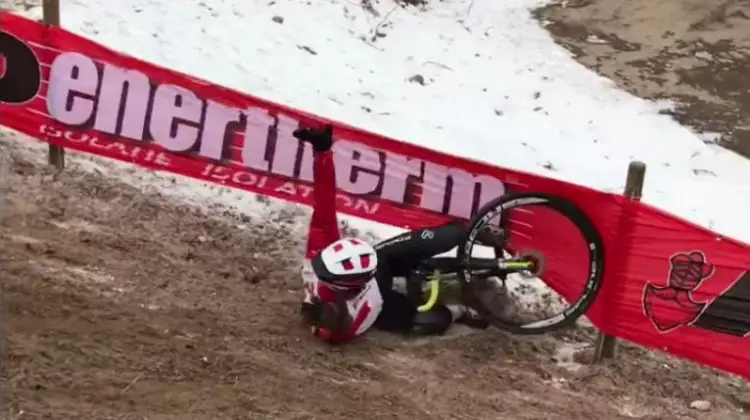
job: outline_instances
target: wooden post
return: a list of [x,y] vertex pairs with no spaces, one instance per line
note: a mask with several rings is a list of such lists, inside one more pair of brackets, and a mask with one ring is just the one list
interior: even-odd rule
[[[640,201],[644,184],[646,167],[645,163],[638,161],[631,161],[628,168],[626,183],[624,193],[625,197],[632,201]],[[594,357],[594,361],[597,362],[607,359],[615,359],[617,351],[617,342],[615,337],[600,332],[597,338]]]
[[[43,22],[48,25],[55,26],[60,26],[60,0],[43,0]],[[54,166],[59,170],[63,169],[65,165],[65,151],[62,147],[50,144],[48,154],[48,163]]]

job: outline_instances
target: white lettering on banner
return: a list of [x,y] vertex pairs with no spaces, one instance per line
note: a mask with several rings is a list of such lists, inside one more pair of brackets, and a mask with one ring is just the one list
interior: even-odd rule
[[374,193],[380,184],[383,171],[380,154],[376,151],[368,147],[344,140],[335,142],[335,164],[337,171],[337,186],[341,189],[351,194],[358,195],[365,195]]
[[303,144],[300,166],[299,178],[306,181],[311,182],[313,181],[313,163],[314,159],[313,154],[313,149],[311,145],[307,143]]
[[247,172],[248,171],[237,170],[227,167],[219,166],[212,164],[207,164],[201,173],[203,176],[208,177],[222,184],[229,181],[247,187],[252,187],[265,188],[268,182],[268,177],[264,176],[260,176]]
[[194,94],[188,90],[174,85],[163,84],[158,85],[153,96],[153,102],[149,130],[154,141],[159,145],[171,151],[178,152],[184,152],[190,150],[195,144],[200,134],[200,128],[201,114],[203,110],[202,101]]
[[[270,115],[268,110],[257,107],[242,109],[199,97],[195,92],[180,86],[155,82],[138,70],[121,68],[107,63],[99,64],[81,53],[63,52],[52,62],[47,97],[48,113],[59,122],[77,128],[92,128],[106,134],[141,142],[153,142],[172,152],[192,154],[217,162],[205,175],[219,182],[230,180],[238,185],[257,186],[266,174],[312,182],[313,153],[309,144],[302,144],[291,136],[300,123],[293,116],[284,114]],[[373,202],[382,199],[401,204],[418,205],[427,210],[468,219],[486,202],[506,192],[504,182],[487,175],[476,175],[461,169],[449,167],[388,151],[375,149],[340,137],[334,147],[338,188],[354,197],[342,195],[339,199],[344,205],[357,210],[376,211],[377,207]],[[287,182],[277,192],[297,196],[304,190],[297,182]],[[228,160],[246,166],[251,172],[238,172],[232,168],[218,169]],[[411,186],[419,186],[420,193],[414,203]]]
[[50,70],[50,81],[51,85],[47,93],[47,104],[50,115],[60,122],[73,126],[82,125],[90,119],[95,109],[95,103],[99,77],[97,68],[94,62],[84,55],[77,53],[64,53],[56,58]]
[[134,160],[138,160],[166,167],[170,166],[172,162],[167,154],[155,150],[115,141],[102,141],[98,137],[80,133],[70,130],[63,131],[51,126],[43,125],[39,129],[41,135],[47,138],[52,138],[63,139],[72,143],[85,143],[92,149],[97,149],[107,151],[116,151],[122,156]]
[[227,127],[240,124],[242,119],[242,113],[239,109],[231,107],[209,100],[207,104],[202,134],[202,138],[221,139],[221,141],[201,141],[199,155],[215,160],[220,160],[224,154],[223,146],[233,140],[226,137],[231,134],[232,130],[227,130]]
[[400,203],[406,202],[406,196],[407,186],[416,179],[422,179],[423,165],[423,160],[390,153],[385,153],[385,166],[391,170],[384,178],[381,195],[385,199]]
[[[425,162],[425,171],[421,204],[424,208],[438,212],[451,214],[468,218],[475,214],[479,207],[496,197],[505,195],[506,191],[504,183],[493,177],[485,175],[475,176],[463,170],[456,168],[450,168],[430,162]],[[461,197],[459,191],[467,191],[466,197]]]
[[247,166],[253,169],[264,172],[268,172],[270,168],[270,162],[266,156],[266,152],[269,142],[269,133],[276,119],[269,116],[267,110],[260,108],[249,108],[246,112],[246,121],[247,121],[243,143],[242,155],[243,163]]
[[[123,136],[129,138],[141,138],[144,133],[150,87],[149,79],[142,73],[131,70],[124,70],[110,66],[106,66],[103,72],[100,96],[108,98],[120,98],[120,101],[103,101],[99,103],[94,124],[94,129],[108,133],[118,132],[118,123]],[[123,114],[120,118],[120,105],[121,101],[125,101]]]
[[300,126],[298,121],[282,114],[278,116],[278,121],[276,126],[274,142],[275,146],[271,170],[275,174],[290,178],[294,177],[297,170],[297,166],[300,143],[292,136],[292,132]]
[[[272,190],[275,194],[280,194],[308,199],[312,197],[313,190],[312,186],[288,181],[274,183],[272,179],[267,176],[255,174],[240,169],[212,164],[207,164],[201,172],[202,176],[207,177],[218,183],[223,184],[230,182],[247,187],[253,187],[256,189],[265,189]],[[360,198],[353,198],[343,194],[337,194],[337,198],[338,204],[345,208],[372,215],[376,213],[380,207],[379,203]]]

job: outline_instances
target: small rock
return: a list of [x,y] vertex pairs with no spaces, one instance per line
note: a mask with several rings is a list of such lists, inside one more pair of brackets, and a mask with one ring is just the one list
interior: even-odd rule
[[699,411],[709,411],[711,408],[711,404],[709,401],[705,400],[696,400],[691,402],[689,406],[693,409]]
[[693,173],[696,175],[707,175],[716,176],[716,175],[713,171],[705,169],[693,169]]
[[313,55],[317,55],[318,54],[316,51],[309,47],[304,45],[297,45],[298,48],[307,52]]
[[256,272],[253,273],[245,274],[244,278],[244,282],[245,281],[251,284],[256,284],[260,283],[261,279],[261,274]]
[[594,34],[590,35],[586,38],[586,42],[592,44],[608,44],[609,42],[608,40],[604,39],[603,39]]
[[409,82],[413,83],[417,83],[423,86],[425,85],[425,80],[423,76],[419,74],[415,74],[408,79]]
[[699,51],[694,54],[695,57],[702,60],[707,61],[713,61],[713,56],[711,53],[704,51]]
[[280,16],[273,16],[272,19],[272,21],[279,24],[283,24],[284,20],[284,18]]

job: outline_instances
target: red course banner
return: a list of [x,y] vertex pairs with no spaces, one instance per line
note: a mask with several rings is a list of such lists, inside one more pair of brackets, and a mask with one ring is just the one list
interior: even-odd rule
[[[591,218],[604,240],[606,269],[602,291],[588,315],[601,331],[750,378],[750,352],[744,351],[750,329],[750,250],[748,246],[639,203],[631,203],[622,197],[563,182],[448,155],[336,123],[335,161],[341,213],[407,228],[422,227],[452,219],[469,219],[483,203],[510,191],[551,193],[573,201]],[[292,137],[291,132],[302,123],[326,121],[321,118],[271,102],[243,94],[124,55],[66,31],[4,12],[0,14],[0,123],[42,141],[71,149],[307,205],[311,203],[312,150]],[[584,246],[580,258],[571,258],[571,248],[580,247],[567,228],[539,212],[529,212],[510,221],[519,246],[546,250],[549,266],[544,280],[555,290],[565,289],[587,271]]]

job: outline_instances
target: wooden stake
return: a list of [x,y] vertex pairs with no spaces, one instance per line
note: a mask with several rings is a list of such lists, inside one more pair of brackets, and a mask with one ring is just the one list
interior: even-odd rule
[[[60,0],[43,0],[43,22],[48,25],[55,26],[60,26]],[[50,144],[48,154],[48,163],[60,170],[64,169],[65,165],[65,151],[62,147]]]
[[[638,161],[632,161],[628,168],[626,183],[623,195],[631,201],[639,201],[642,196],[646,167],[645,163]],[[595,363],[606,359],[615,359],[617,352],[617,342],[615,337],[606,334],[600,333],[597,338],[594,359]]]

